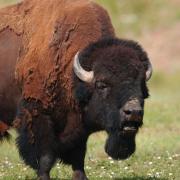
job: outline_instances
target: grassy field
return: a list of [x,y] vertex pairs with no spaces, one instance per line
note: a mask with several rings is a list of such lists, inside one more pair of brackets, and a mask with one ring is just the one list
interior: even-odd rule
[[[15,3],[18,2],[18,0],[0,0],[0,7],[3,7],[7,5],[10,5]],[[19,1],[20,1],[20,0]]]
[[[153,77],[148,83],[151,95],[146,103],[144,125],[137,137],[137,149],[134,155],[126,161],[114,161],[104,153],[104,146],[106,134],[102,132],[91,136],[88,143],[88,150],[86,158],[86,164],[85,169],[90,180],[98,179],[131,180],[180,180],[180,90],[180,74],[163,74],[155,71]],[[140,0],[136,1],[128,0],[96,0],[107,8],[110,13],[116,28],[117,33],[129,38],[129,37],[142,36],[144,31],[151,31],[159,27],[165,27],[169,24],[173,25],[175,23],[180,20],[180,10],[177,5],[178,0],[172,0],[171,3],[167,0]],[[19,180],[35,179],[36,177],[35,173],[20,160],[14,141],[16,135],[14,131],[12,131],[13,139],[9,142],[4,142],[0,147],[0,179],[7,180]],[[50,175],[56,180],[61,179],[71,179],[71,168],[57,162]],[[9,0],[0,0],[0,7],[16,1]]]
[[159,27],[167,28],[169,25],[175,23],[180,20],[180,1],[176,0],[170,0],[172,1],[166,0],[132,0],[96,0],[96,2],[97,2],[104,6],[108,11],[111,17],[114,26],[118,35],[121,37],[133,38],[136,37],[147,31],[151,31]]

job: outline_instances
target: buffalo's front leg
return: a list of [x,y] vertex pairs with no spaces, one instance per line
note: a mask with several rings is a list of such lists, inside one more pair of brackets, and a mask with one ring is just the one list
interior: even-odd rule
[[86,149],[85,151],[84,147],[81,147],[79,150],[79,147],[74,155],[72,163],[73,175],[72,180],[88,180],[88,179],[85,173],[84,168],[84,163],[85,153]]
[[17,123],[18,134],[17,143],[20,155],[26,164],[33,168],[37,173],[39,179],[42,180],[50,180],[49,173],[56,159],[57,145],[57,141],[54,132],[53,123],[50,117],[50,116],[45,114],[40,111],[34,111],[35,107],[37,109],[41,107],[37,107],[36,103],[24,101],[22,101],[19,106],[19,110],[17,116],[16,125]]
[[88,179],[85,173],[84,168],[84,162],[86,150],[86,144],[87,138],[85,138],[85,139],[80,142],[82,143],[77,143],[76,147],[73,148],[65,153],[61,156],[62,161],[66,164],[72,165],[73,174],[72,179],[73,180],[88,180]]
[[52,167],[55,161],[55,158],[49,153],[42,155],[40,159],[39,164],[38,176],[39,180],[50,180],[50,176],[49,174]]

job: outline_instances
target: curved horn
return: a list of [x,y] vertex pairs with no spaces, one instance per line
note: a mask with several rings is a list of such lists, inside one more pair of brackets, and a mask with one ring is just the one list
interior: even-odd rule
[[146,72],[146,81],[147,81],[151,78],[153,69],[152,66],[151,62],[149,60],[148,62],[148,68]]
[[92,71],[88,71],[84,70],[80,64],[79,59],[79,52],[77,52],[74,58],[73,67],[74,72],[78,78],[85,82],[89,83],[92,82],[92,81],[94,77],[94,72]]

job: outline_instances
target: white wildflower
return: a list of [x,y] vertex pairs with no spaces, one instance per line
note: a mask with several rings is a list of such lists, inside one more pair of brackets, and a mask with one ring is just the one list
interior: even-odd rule
[[149,162],[149,165],[152,165],[153,163],[154,162]]
[[156,158],[159,160],[162,158],[159,156]]

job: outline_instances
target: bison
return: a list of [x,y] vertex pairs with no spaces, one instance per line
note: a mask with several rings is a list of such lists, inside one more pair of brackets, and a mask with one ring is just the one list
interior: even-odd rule
[[[36,170],[39,179],[44,180],[50,179],[50,171],[57,159],[61,160],[63,163],[71,165],[73,170],[73,180],[83,180],[87,179],[84,169],[84,160],[86,152],[86,145],[89,135],[98,131],[105,130],[108,136],[105,146],[105,150],[109,156],[117,160],[126,159],[135,152],[135,139],[138,129],[143,125],[144,101],[148,96],[148,89],[145,83],[150,79],[152,72],[152,67],[150,62],[146,53],[140,45],[134,41],[119,39],[115,35],[114,30],[107,12],[97,4],[87,0],[70,0],[66,1],[62,0],[26,0],[18,4],[1,10],[0,13],[0,32],[12,33],[18,41],[16,45],[18,49],[17,54],[13,54],[11,58],[12,62],[16,62],[15,67],[15,72],[16,86],[8,90],[15,93],[12,97],[18,97],[14,102],[12,117],[14,117],[14,108],[17,109],[14,123],[18,132],[17,145],[21,156],[25,163]],[[14,91],[17,86],[18,92]]]

